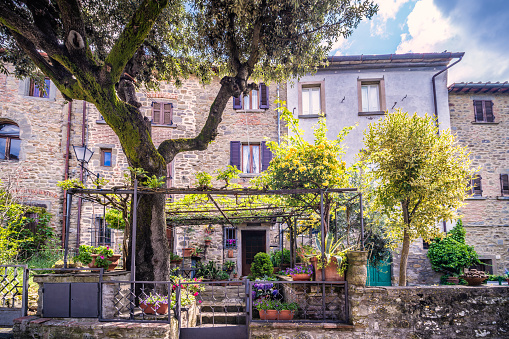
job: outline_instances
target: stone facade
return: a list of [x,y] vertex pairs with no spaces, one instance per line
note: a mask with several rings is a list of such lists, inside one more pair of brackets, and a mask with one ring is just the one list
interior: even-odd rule
[[[497,88],[497,84],[488,84],[490,90],[486,93],[485,89],[480,91],[472,86],[481,86],[485,84],[455,84],[450,86],[449,101],[451,120],[451,128],[457,138],[459,144],[467,147],[471,154],[472,166],[479,169],[478,173],[481,177],[482,194],[473,196],[466,200],[466,205],[459,210],[467,233],[466,238],[467,243],[474,246],[480,259],[493,266],[486,265],[485,269],[490,270],[495,274],[502,275],[509,266],[509,198],[508,194],[502,195],[500,178],[500,174],[509,174],[508,134],[509,128],[509,93],[502,93],[503,87]],[[473,101],[491,101],[493,105],[494,122],[475,122]]]

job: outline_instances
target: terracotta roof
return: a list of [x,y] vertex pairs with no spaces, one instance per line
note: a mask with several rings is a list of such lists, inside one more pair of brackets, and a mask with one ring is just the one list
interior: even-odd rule
[[448,92],[459,93],[509,93],[509,82],[507,81],[502,83],[498,82],[493,83],[489,82],[484,83],[482,82],[475,83],[471,82],[465,83],[464,82],[458,83],[454,83],[448,87]]

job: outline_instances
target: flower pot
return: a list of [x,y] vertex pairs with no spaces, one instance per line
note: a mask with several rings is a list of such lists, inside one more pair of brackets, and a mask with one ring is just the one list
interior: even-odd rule
[[191,255],[194,249],[192,248],[183,248],[183,256],[184,258],[189,257],[191,257]]
[[228,258],[233,258],[234,256],[233,250],[228,250]]
[[180,266],[183,261],[183,259],[179,259],[181,260],[175,260],[171,261],[171,263],[177,265],[175,266]]
[[149,303],[140,303],[140,307],[146,315],[147,314],[167,314],[168,308],[168,304],[166,303],[153,304]]
[[448,277],[446,280],[447,282],[455,284],[459,284],[459,278],[457,277]]
[[[111,263],[106,270],[109,271],[111,271],[115,269],[118,264],[119,258],[120,260],[121,255],[115,255],[115,254],[112,256],[107,258],[105,258],[111,262]],[[96,254],[92,254],[92,263],[91,261],[88,265],[89,268],[97,268],[99,267],[95,264],[96,258],[100,255]]]
[[480,278],[482,277],[461,277],[468,282],[468,286],[479,286],[481,285],[483,281],[487,279],[486,277]]
[[266,320],[274,320],[278,319],[278,311],[276,310],[266,310]]
[[292,320],[294,315],[294,312],[289,310],[282,310],[279,312],[278,319],[279,320]]
[[205,240],[204,243],[205,241],[205,246],[210,246],[211,242],[211,240]]
[[260,319],[263,320],[268,320],[267,317],[267,311],[265,310],[259,310]]
[[[341,275],[337,272],[338,268],[338,264],[336,258],[332,257],[330,262],[326,265],[324,269],[325,273],[325,281],[344,281],[344,274]],[[316,257],[315,257],[310,260],[313,265],[315,273],[315,280],[318,281],[322,281],[322,269],[317,269],[318,261]]]
[[304,273],[302,274],[295,274],[291,275],[293,281],[309,281],[311,277],[311,274]]

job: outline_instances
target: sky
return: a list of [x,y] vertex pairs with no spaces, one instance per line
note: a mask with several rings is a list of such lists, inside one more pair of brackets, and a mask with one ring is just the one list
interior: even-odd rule
[[379,6],[379,12],[370,20],[363,20],[349,38],[340,38],[333,47],[331,55],[389,54],[396,53],[466,52],[464,58],[449,70],[448,84],[460,82],[502,82],[509,81],[509,30],[506,25],[509,21],[509,0],[374,0]]

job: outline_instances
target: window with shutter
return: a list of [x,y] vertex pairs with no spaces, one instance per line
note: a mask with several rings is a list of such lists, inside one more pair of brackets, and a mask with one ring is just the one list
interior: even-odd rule
[[509,196],[509,174],[500,174],[501,192],[502,196]]
[[242,99],[238,97],[233,97],[233,109],[238,110],[248,110],[269,109],[269,94],[268,87],[264,83],[260,83],[258,90],[254,90],[250,91],[249,95],[243,97]]
[[482,178],[480,175],[476,175],[474,176],[473,176],[469,184],[470,188],[468,193],[474,196],[482,196],[482,186],[481,182]]
[[493,102],[490,100],[473,100],[475,122],[494,122],[493,106]]
[[262,153],[261,158],[262,156],[262,171],[268,170],[267,169],[272,159],[272,153],[270,149],[267,146],[265,141],[264,140],[261,144],[261,149]]
[[260,166],[261,161],[260,154],[260,144],[247,143],[242,145],[242,172],[248,174],[256,174],[261,172]]
[[21,144],[21,140],[19,139],[20,131],[19,127],[14,124],[5,123],[0,125],[0,160],[12,160],[16,161],[19,160]]
[[230,144],[230,164],[231,166],[235,166],[237,169],[241,169],[241,142],[239,141],[231,141]]
[[173,120],[173,104],[164,102],[152,102],[152,123],[157,124],[172,125],[173,123],[172,118]]

